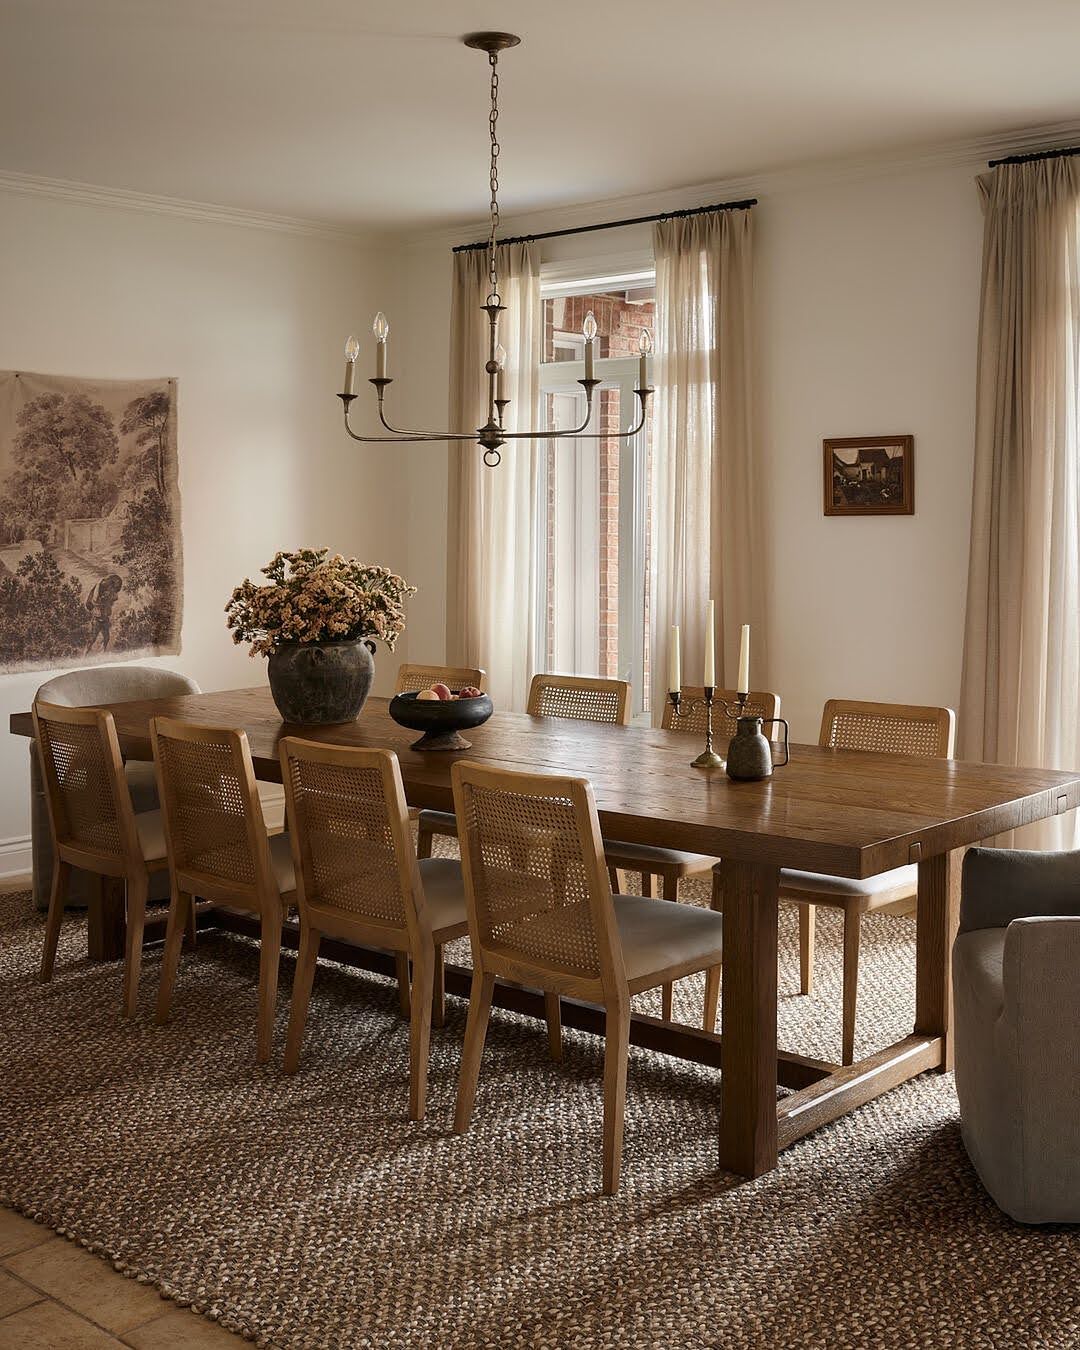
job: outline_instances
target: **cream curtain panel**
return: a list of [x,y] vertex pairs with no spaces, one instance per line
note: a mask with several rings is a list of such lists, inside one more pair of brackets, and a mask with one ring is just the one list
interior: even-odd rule
[[765,669],[763,614],[763,484],[755,462],[752,407],[752,210],[730,210],[664,221],[655,226],[657,361],[656,429],[653,458],[653,536],[651,549],[652,707],[659,722],[665,697],[671,625],[681,625],[684,683],[701,683],[706,603],[711,597],[716,603],[718,685],[732,687],[736,677],[740,625],[752,623],[751,683],[760,689]]
[[[1080,252],[1080,159],[1067,157],[999,167],[978,180],[985,211],[972,526],[960,722],[962,756],[1001,763],[1073,768],[1080,766],[1080,536],[1078,517],[1080,363]],[[1023,843],[1043,847],[1076,847],[1077,831],[1074,814],[1033,827]]]
[[[542,442],[512,441],[502,447],[502,463],[494,469],[483,466],[481,448],[474,443],[450,443],[448,557],[447,652],[451,663],[484,668],[488,673],[488,688],[497,707],[507,710],[525,710],[530,679],[536,668],[541,466]],[[540,426],[540,343],[542,330],[538,255],[529,243],[499,247],[500,292],[507,311],[501,316],[500,336],[508,354],[506,380],[508,430]],[[488,355],[488,321],[481,308],[489,292],[488,255],[483,249],[455,254],[451,317],[451,429],[465,431],[480,427],[487,419],[487,386],[484,368]]]

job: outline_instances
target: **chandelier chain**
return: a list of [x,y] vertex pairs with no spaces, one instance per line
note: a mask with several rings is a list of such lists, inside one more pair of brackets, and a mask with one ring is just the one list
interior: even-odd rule
[[488,54],[491,69],[489,122],[490,144],[490,230],[488,247],[490,292],[487,303],[500,304],[501,300],[498,290],[498,272],[496,258],[496,236],[500,221],[498,197],[499,182],[498,173],[499,142],[497,136],[499,78],[497,68],[497,53],[493,51]]

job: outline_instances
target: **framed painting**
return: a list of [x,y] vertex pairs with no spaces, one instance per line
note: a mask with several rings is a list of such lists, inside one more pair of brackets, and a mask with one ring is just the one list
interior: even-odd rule
[[829,516],[876,515],[909,515],[914,513],[914,437],[910,435],[825,439],[823,443],[824,495],[824,515]]

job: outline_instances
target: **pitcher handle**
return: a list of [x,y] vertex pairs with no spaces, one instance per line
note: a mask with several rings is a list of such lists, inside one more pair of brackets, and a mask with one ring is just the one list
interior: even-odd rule
[[788,763],[790,758],[789,743],[789,728],[787,720],[782,718],[774,718],[770,719],[762,719],[764,725],[777,724],[783,726],[784,731],[783,742],[782,742],[785,754],[784,760],[777,763],[774,761],[774,767],[782,767]]

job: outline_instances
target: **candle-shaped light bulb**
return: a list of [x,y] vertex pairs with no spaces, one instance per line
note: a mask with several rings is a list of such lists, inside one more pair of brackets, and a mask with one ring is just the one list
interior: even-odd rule
[[506,348],[500,343],[495,347],[494,359],[498,368],[496,379],[496,397],[499,401],[505,398],[505,371],[507,356]]
[[597,332],[597,322],[594,314],[591,310],[586,313],[582,326],[582,331],[585,338],[585,379],[590,380],[594,378],[594,343]]
[[681,692],[682,679],[681,674],[681,651],[680,628],[676,624],[671,630],[671,642],[669,650],[669,663],[668,686],[670,692]]
[[639,365],[638,388],[643,389],[648,388],[648,357],[652,350],[652,338],[649,330],[643,328],[639,338]]
[[355,362],[359,353],[360,345],[358,339],[354,336],[350,335],[346,341],[344,350],[346,363],[343,394],[348,395],[353,394],[354,384]]
[[387,340],[390,329],[389,323],[384,313],[379,311],[376,315],[372,326],[372,330],[376,339],[377,368],[376,379],[386,379],[386,352]]
[[749,677],[749,661],[750,625],[744,624],[741,629],[737,691],[740,694],[747,694],[750,688]]
[[714,602],[711,598],[707,603],[705,625],[704,672],[704,678],[703,683],[706,688],[715,688],[715,617]]

